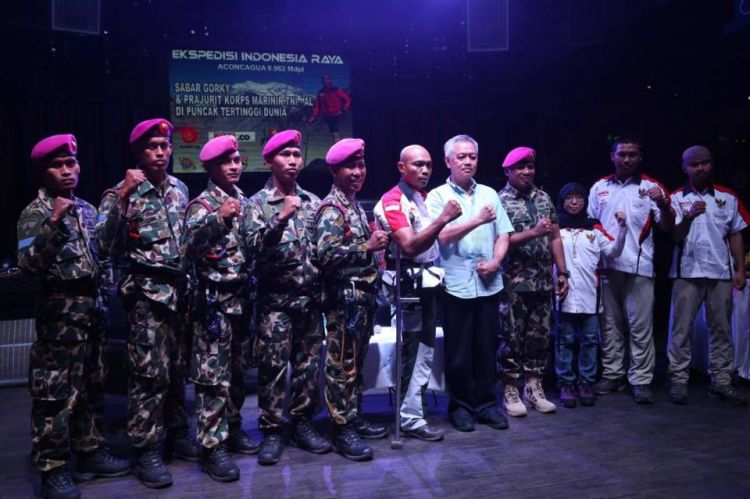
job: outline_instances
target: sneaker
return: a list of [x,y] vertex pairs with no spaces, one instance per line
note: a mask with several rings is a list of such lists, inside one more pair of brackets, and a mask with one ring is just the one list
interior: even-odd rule
[[176,458],[192,462],[200,462],[202,457],[202,447],[190,433],[186,428],[169,435],[165,445],[165,456],[167,459]]
[[709,388],[708,395],[713,398],[716,398],[727,401],[735,405],[747,405],[748,401],[747,397],[741,393],[729,383],[720,385],[716,385],[712,383]]
[[444,436],[444,431],[440,429],[433,427],[428,424],[426,424],[415,429],[402,429],[402,434],[406,437],[414,438],[425,441],[434,442],[443,440]]
[[134,470],[135,474],[141,481],[146,486],[150,488],[164,488],[172,485],[172,476],[166,467],[163,462],[157,446],[150,446],[139,451]]
[[627,383],[625,379],[622,378],[618,379],[613,379],[603,378],[594,386],[594,390],[596,394],[601,395],[624,391],[627,387]]
[[102,446],[91,452],[80,455],[77,462],[73,475],[74,480],[79,482],[88,481],[97,478],[111,478],[124,476],[130,473],[130,465],[129,461],[118,458],[111,454],[107,447]]
[[258,453],[260,447],[259,443],[252,440],[246,432],[242,428],[238,423],[237,425],[230,425],[227,442],[229,451],[242,454],[251,455]]
[[581,381],[578,385],[578,398],[580,402],[581,406],[593,406],[596,400],[596,396],[593,385],[589,382],[585,381]]
[[457,407],[455,410],[451,411],[449,416],[452,425],[457,431],[466,432],[474,431],[474,418],[469,412],[469,411],[462,407]]
[[670,389],[669,394],[669,398],[672,403],[676,404],[683,405],[687,404],[688,400],[688,387],[687,383],[673,382]]
[[318,432],[309,420],[299,420],[294,426],[291,438],[293,443],[299,448],[315,454],[324,454],[331,451],[331,443]]
[[279,462],[283,451],[283,443],[281,433],[268,433],[264,435],[260,445],[258,456],[258,463],[262,465],[272,465]]
[[204,448],[202,458],[202,470],[207,473],[213,479],[220,482],[230,482],[240,479],[240,470],[230,457],[224,444],[223,443],[211,448]]
[[510,383],[506,383],[504,390],[503,404],[506,412],[509,416],[518,417],[522,417],[527,415],[527,409],[523,402],[521,401],[518,389]]
[[563,383],[560,388],[560,392],[559,399],[562,406],[568,408],[575,408],[577,404],[576,390],[572,383]]
[[332,443],[333,450],[339,453],[348,459],[356,461],[363,461],[372,459],[373,455],[373,451],[371,447],[363,441],[352,423],[338,427],[335,433]]
[[556,411],[556,407],[552,402],[548,401],[544,392],[540,378],[532,377],[527,380],[524,391],[524,403],[542,413],[553,413]]
[[654,400],[653,394],[648,384],[644,384],[642,385],[632,385],[632,392],[635,402],[639,404],[652,404]]
[[353,422],[354,427],[359,436],[365,439],[378,439],[385,438],[388,434],[388,428],[384,425],[380,425],[370,422],[361,416],[357,416]]
[[62,465],[42,474],[42,497],[50,499],[79,499],[81,495],[80,491],[73,482],[71,475],[66,465]]
[[488,425],[490,427],[497,430],[503,430],[509,428],[508,422],[505,416],[501,414],[497,407],[493,405],[481,411],[478,415],[478,419],[479,423]]

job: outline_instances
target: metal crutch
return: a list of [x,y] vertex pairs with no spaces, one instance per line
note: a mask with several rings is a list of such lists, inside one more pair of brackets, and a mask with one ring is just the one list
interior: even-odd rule
[[401,438],[400,422],[401,390],[402,364],[402,345],[403,323],[403,315],[402,304],[415,303],[419,303],[419,297],[401,297],[401,249],[395,244],[395,281],[396,279],[395,292],[396,324],[396,339],[395,343],[396,353],[396,391],[395,416],[395,436],[391,443],[391,448],[399,450],[403,448],[403,442]]

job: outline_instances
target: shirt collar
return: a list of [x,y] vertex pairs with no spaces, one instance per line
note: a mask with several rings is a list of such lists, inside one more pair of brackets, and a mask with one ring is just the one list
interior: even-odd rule
[[[267,202],[274,204],[283,201],[285,196],[279,191],[273,182],[273,178],[269,177],[264,186],[263,189],[267,197]],[[295,195],[308,202],[310,198],[306,192],[295,182],[294,187],[295,191]]]
[[715,190],[712,182],[707,187],[703,192],[698,191],[688,180],[684,185],[683,192],[685,194],[694,193],[700,195],[706,193],[715,196]]
[[[452,187],[455,192],[459,194],[468,195],[468,192],[464,189],[458,185],[453,182],[452,181],[450,177],[449,176],[446,182],[446,183]],[[471,191],[474,192],[476,187],[477,183],[472,177],[471,180]]]
[[427,193],[423,190],[417,190],[406,182],[403,178],[399,182],[398,186],[402,193],[409,199],[413,199],[415,194],[415,193],[419,193],[422,197],[422,199],[426,199]]
[[629,178],[625,182],[621,182],[617,179],[616,172],[606,177],[607,181],[611,183],[618,183],[624,185],[628,183],[632,183],[638,185],[640,185],[642,178],[641,172],[636,172]]
[[534,184],[528,193],[523,193],[515,188],[508,182],[506,182],[506,186],[502,189],[507,193],[511,195],[516,198],[527,198],[531,199],[537,194],[538,189]]

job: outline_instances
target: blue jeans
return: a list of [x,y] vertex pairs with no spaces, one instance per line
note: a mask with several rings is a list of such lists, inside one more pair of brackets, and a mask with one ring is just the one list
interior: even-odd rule
[[[586,314],[580,313],[576,314],[560,312],[557,330],[557,340],[555,344],[555,370],[560,383],[573,383],[577,380],[591,383],[595,381],[597,366],[598,340],[598,323],[596,314]],[[573,369],[574,350],[577,335],[579,336],[578,379]]]

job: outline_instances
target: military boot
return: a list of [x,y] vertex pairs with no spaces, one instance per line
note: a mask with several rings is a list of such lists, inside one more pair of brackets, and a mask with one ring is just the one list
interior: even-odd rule
[[97,478],[110,478],[123,476],[130,473],[130,465],[129,461],[115,457],[106,447],[102,446],[91,452],[80,455],[73,473],[74,480],[78,482],[88,481]]
[[167,459],[176,458],[193,462],[201,462],[202,449],[199,443],[190,435],[189,431],[186,427],[185,429],[177,430],[169,434],[165,444],[165,456]]
[[202,458],[202,470],[207,473],[213,479],[220,482],[230,482],[240,479],[240,471],[238,467],[233,461],[229,455],[223,443],[211,448],[204,448]]
[[354,420],[353,423],[355,430],[361,438],[371,440],[385,438],[388,434],[388,429],[385,425],[381,425],[370,422],[361,416],[358,415]]
[[305,419],[296,422],[291,437],[294,444],[299,448],[315,454],[323,454],[331,451],[331,443],[318,432],[309,420]]
[[42,497],[49,499],[79,499],[81,496],[80,490],[77,488],[72,479],[69,470],[65,464],[43,473],[42,478]]
[[172,477],[162,460],[158,447],[154,446],[147,447],[138,451],[134,472],[144,485],[150,488],[164,488],[172,485]]
[[372,459],[373,455],[373,451],[371,447],[363,441],[352,423],[337,427],[332,443],[333,449],[348,459],[356,461],[363,461]]
[[252,455],[258,453],[260,446],[260,444],[252,440],[246,432],[242,428],[240,424],[233,424],[235,425],[230,425],[227,443],[230,452]]
[[272,465],[279,462],[283,452],[283,446],[282,435],[277,432],[271,432],[264,434],[263,439],[260,445],[260,449],[258,455],[258,463],[262,465]]

